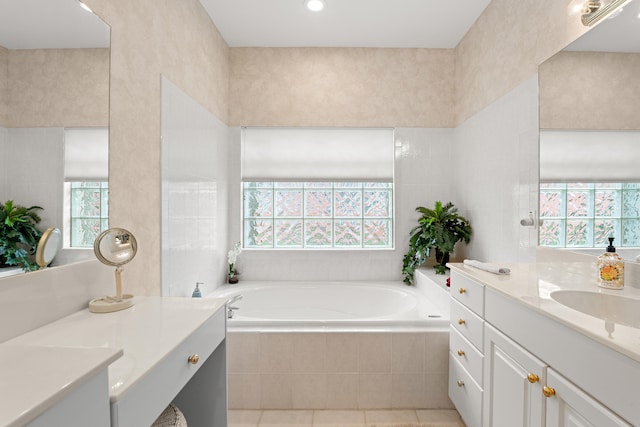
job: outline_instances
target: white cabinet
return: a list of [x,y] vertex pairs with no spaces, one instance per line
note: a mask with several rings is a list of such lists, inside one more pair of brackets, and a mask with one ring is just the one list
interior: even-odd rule
[[483,421],[484,427],[505,427],[510,426],[537,427],[544,426],[545,406],[545,399],[542,392],[546,379],[546,364],[531,354],[487,323],[485,327],[485,352],[484,375],[485,379],[484,396]]
[[484,286],[479,283],[452,271],[450,291],[451,296],[450,313],[451,324],[450,329],[449,378],[449,396],[468,427],[482,426],[483,374],[482,366],[484,357],[483,348],[484,324]]
[[550,368],[547,373],[547,386],[543,389],[547,397],[546,427],[610,427],[631,426],[600,403]]

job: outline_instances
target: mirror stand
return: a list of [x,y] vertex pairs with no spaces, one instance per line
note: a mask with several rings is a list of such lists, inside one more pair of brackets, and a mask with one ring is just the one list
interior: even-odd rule
[[137,251],[137,243],[135,237],[127,230],[120,228],[110,228],[99,235],[94,243],[94,253],[99,260],[106,265],[115,266],[116,296],[105,296],[93,299],[89,303],[89,310],[94,313],[108,313],[123,310],[133,305],[133,296],[130,294],[122,294],[122,281],[121,274],[123,270],[122,266],[133,259]]

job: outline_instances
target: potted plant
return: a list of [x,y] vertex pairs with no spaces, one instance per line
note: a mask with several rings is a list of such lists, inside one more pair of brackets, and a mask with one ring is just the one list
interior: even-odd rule
[[232,250],[228,251],[228,268],[229,266],[228,275],[228,283],[233,284],[238,283],[239,280],[238,275],[239,274],[235,267],[236,262],[238,257],[242,250],[240,242],[237,242]]
[[34,211],[43,209],[38,206],[25,207],[18,205],[14,205],[13,200],[8,200],[5,204],[0,203],[0,267],[7,266],[19,266],[25,271],[32,271],[39,268],[33,257],[36,251],[39,240],[42,234],[35,226],[42,220]]
[[472,231],[469,221],[457,213],[457,208],[450,202],[444,205],[440,201],[436,201],[434,209],[430,209],[423,207],[417,207],[416,211],[422,214],[418,221],[418,225],[410,232],[409,249],[403,259],[403,281],[408,285],[414,285],[414,273],[417,268],[424,264],[431,254],[431,249],[435,248],[436,262],[435,268],[437,274],[444,274],[446,270],[445,266],[456,243],[462,241],[469,243]]

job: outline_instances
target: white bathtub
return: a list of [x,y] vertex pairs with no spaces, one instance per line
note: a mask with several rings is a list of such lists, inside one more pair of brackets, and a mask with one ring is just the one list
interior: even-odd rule
[[400,332],[443,331],[448,328],[448,312],[442,308],[438,307],[426,297],[424,293],[401,282],[244,282],[234,285],[224,285],[207,296],[228,299],[240,294],[242,299],[231,304],[237,309],[227,323],[229,331],[277,331],[281,332],[314,331],[358,332],[373,331],[379,332],[394,331]]

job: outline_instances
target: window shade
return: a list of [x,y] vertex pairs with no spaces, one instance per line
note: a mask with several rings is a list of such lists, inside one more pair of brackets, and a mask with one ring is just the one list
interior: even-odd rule
[[353,128],[344,129],[294,128],[242,128],[242,180],[250,181],[393,181],[394,145],[393,129]]
[[637,163],[640,158],[640,132],[634,131],[583,131],[541,130],[540,135],[540,182],[623,182],[640,180],[640,168]]
[[73,129],[65,129],[65,162],[64,166],[65,176],[65,181],[104,181],[108,180],[108,128],[75,128]]

